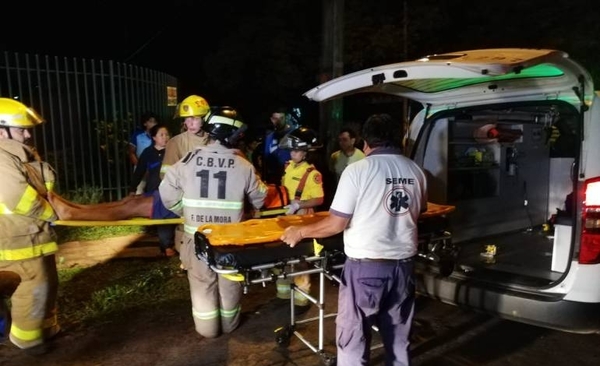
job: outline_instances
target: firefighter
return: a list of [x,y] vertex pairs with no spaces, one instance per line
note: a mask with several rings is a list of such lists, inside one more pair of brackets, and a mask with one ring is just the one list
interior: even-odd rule
[[59,332],[56,304],[58,280],[55,257],[58,248],[55,234],[49,224],[58,218],[45,196],[55,178],[50,166],[40,161],[39,157],[31,147],[24,143],[31,138],[30,129],[44,122],[43,118],[32,109],[13,99],[0,98],[0,170],[4,176],[0,191],[0,278],[16,278],[16,286],[10,290],[11,310],[10,314],[12,319],[9,338],[14,345],[31,353],[37,354],[47,352],[47,340]]
[[169,140],[165,148],[165,153],[161,167],[161,177],[163,177],[168,168],[179,160],[189,152],[197,148],[207,144],[207,135],[202,129],[204,118],[210,110],[209,104],[203,97],[196,95],[190,95],[177,105],[175,114],[175,118],[179,118],[183,119],[184,130]]
[[236,329],[240,321],[240,303],[242,292],[241,284],[230,280],[213,272],[207,264],[195,257],[194,235],[198,227],[206,223],[233,223],[242,221],[246,199],[256,210],[262,208],[266,195],[266,186],[259,178],[252,164],[237,150],[232,148],[243,134],[246,126],[239,118],[236,111],[230,108],[218,108],[207,114],[203,128],[208,135],[208,145],[190,152],[181,160],[168,169],[159,187],[160,195],[166,207],[184,218],[184,235],[180,253],[181,260],[186,269],[190,287],[192,303],[192,311],[196,332],[207,338],[217,337],[222,333],[229,333]]
[[[169,140],[166,146],[163,159],[160,170],[160,178],[162,179],[169,168],[187,154],[197,148],[207,144],[207,135],[202,129],[204,118],[210,110],[209,104],[205,98],[197,95],[190,95],[177,105],[174,118],[182,120],[184,130]],[[180,253],[183,235],[181,224],[175,228],[175,250]],[[186,269],[182,262],[178,274],[184,276]]]
[[[324,191],[321,173],[311,164],[307,160],[308,153],[322,147],[317,134],[314,130],[306,127],[299,127],[283,137],[279,143],[279,149],[290,151],[291,160],[286,163],[281,183],[287,190],[290,203],[286,215],[299,214],[313,214],[316,208],[324,202]],[[290,299],[290,278],[284,278],[276,281],[277,298]],[[296,291],[294,298],[294,311],[297,316],[308,310],[309,302],[307,298]],[[310,293],[311,283],[309,274],[293,276],[295,285],[306,293]],[[303,269],[304,264],[298,264],[296,269]]]

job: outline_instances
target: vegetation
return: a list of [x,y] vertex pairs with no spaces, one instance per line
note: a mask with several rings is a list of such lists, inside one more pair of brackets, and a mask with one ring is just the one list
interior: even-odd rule
[[[97,226],[81,227],[59,226],[55,228],[58,236],[59,243],[79,240],[80,241],[95,240],[126,235],[143,233],[145,227],[139,226]],[[83,186],[78,188],[73,192],[69,194],[63,194],[63,196],[73,202],[83,204],[94,204],[102,202],[104,199],[102,189],[98,187]]]
[[[162,302],[189,298],[186,279],[176,276],[179,266],[179,261],[176,257],[170,260],[141,258],[114,259],[106,263],[96,265],[88,268],[80,267],[59,269],[59,316],[61,324],[66,327],[84,325],[92,325],[113,319],[128,310],[146,306],[150,303],[157,305]],[[144,232],[144,227],[138,226],[72,227],[60,226],[56,228],[59,242],[95,240]],[[90,187],[81,187],[67,197],[71,201],[84,204],[100,203],[103,199],[100,188]]]
[[59,270],[59,279],[60,283],[58,296],[59,312],[59,321],[63,327],[72,328],[97,325],[124,316],[127,312],[146,307],[150,304],[154,306],[159,306],[163,303],[175,301],[189,301],[189,290],[186,278],[177,276],[177,271],[179,267],[179,261],[176,257],[169,259],[117,259],[87,268],[78,267]]

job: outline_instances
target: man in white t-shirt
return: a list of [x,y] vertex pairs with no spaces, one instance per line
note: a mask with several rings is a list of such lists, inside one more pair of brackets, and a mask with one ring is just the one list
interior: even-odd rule
[[362,159],[366,156],[361,150],[355,147],[357,135],[353,129],[349,128],[343,128],[338,135],[338,141],[340,149],[332,153],[330,157],[329,166],[330,171],[336,175],[336,183],[338,182],[344,169],[350,164]]
[[337,363],[344,366],[368,365],[370,357],[371,325],[377,325],[385,348],[386,365],[409,365],[409,336],[414,311],[415,289],[413,257],[417,254],[417,222],[419,215],[427,209],[426,176],[417,164],[402,155],[399,148],[401,139],[401,123],[384,114],[375,114],[366,121],[363,128],[366,158],[350,165],[343,171],[327,218],[311,225],[287,227],[280,239],[293,247],[302,239],[330,237],[344,230],[344,242],[347,258],[342,273],[336,322]]

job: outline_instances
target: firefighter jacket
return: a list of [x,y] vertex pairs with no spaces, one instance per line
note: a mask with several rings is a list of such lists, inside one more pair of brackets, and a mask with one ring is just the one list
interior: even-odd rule
[[211,223],[233,223],[242,221],[244,210],[244,202],[248,202],[256,209],[260,209],[263,205],[267,192],[267,188],[257,175],[253,166],[238,150],[226,148],[217,141],[206,146],[189,153],[180,161],[169,169],[159,187],[160,195],[165,207],[178,214],[184,218],[184,230],[187,235],[193,236],[199,226]]
[[58,250],[55,234],[50,225],[51,222],[58,219],[52,207],[45,197],[48,189],[50,189],[55,178],[51,167],[47,164],[36,159],[36,154],[27,146],[17,141],[10,139],[0,139],[0,170],[3,175],[3,182],[0,188],[0,261],[15,261],[31,259],[54,253]]
[[165,148],[165,152],[160,171],[161,178],[165,176],[164,175],[169,168],[181,159],[188,153],[203,146],[207,145],[208,137],[206,133],[202,132],[199,134],[193,134],[186,132],[182,132],[169,140]]

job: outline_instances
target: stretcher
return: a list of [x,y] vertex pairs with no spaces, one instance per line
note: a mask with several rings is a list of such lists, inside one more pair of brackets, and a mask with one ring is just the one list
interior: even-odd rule
[[[328,366],[336,364],[336,356],[324,350],[324,322],[326,318],[335,317],[336,313],[325,313],[325,281],[340,283],[339,271],[342,267],[345,260],[342,234],[318,240],[307,239],[300,242],[292,249],[279,239],[286,227],[293,225],[308,225],[326,218],[329,213],[323,212],[307,215],[272,216],[284,214],[287,208],[277,208],[260,211],[259,216],[272,218],[255,219],[233,224],[206,224],[197,229],[194,240],[196,257],[207,264],[212,270],[232,280],[241,282],[246,294],[250,285],[274,282],[278,279],[306,274],[318,274],[320,284],[318,298],[314,297],[291,284],[290,315],[290,324],[276,329],[276,342],[280,345],[287,345],[294,335],[320,357],[324,364]],[[456,250],[451,242],[451,235],[446,230],[446,215],[454,211],[454,206],[440,205],[429,202],[428,210],[419,217],[419,257],[439,264],[443,274],[453,267],[453,259]],[[57,220],[54,225],[72,226],[157,225],[184,223],[182,218],[163,219],[133,218],[128,220],[100,221]],[[300,293],[318,308],[318,317],[295,320],[294,307],[294,300],[296,293]],[[299,332],[297,326],[318,320],[318,340],[316,344]],[[294,266],[305,262],[309,266]]]
[[[310,215],[293,215],[228,224],[209,224],[200,226],[196,231],[194,240],[196,257],[207,264],[214,272],[241,283],[246,294],[251,285],[274,282],[278,279],[307,274],[318,274],[320,284],[318,298],[314,297],[291,284],[290,315],[290,324],[276,329],[276,342],[281,345],[287,345],[291,337],[295,336],[320,357],[324,365],[336,365],[336,356],[324,350],[324,319],[337,315],[333,313],[325,313],[325,288],[326,280],[340,282],[338,272],[342,267],[345,260],[342,234],[322,239],[305,239],[292,248],[279,239],[287,226],[304,226],[320,221],[328,216],[329,212],[318,212]],[[432,261],[439,261],[444,250],[451,246],[451,234],[444,230],[446,225],[444,218],[456,208],[451,206],[429,203],[427,211],[419,217],[419,247],[419,257]],[[294,313],[294,298],[297,291],[318,308],[318,316],[296,321]],[[318,321],[318,340],[316,344],[303,335],[297,329],[296,325]],[[308,263],[308,266],[293,266],[299,263]],[[296,271],[296,267],[303,268]]]
[[[319,212],[309,215],[295,215],[283,216],[266,219],[254,219],[239,223],[225,224],[207,224],[199,227],[195,236],[196,253],[198,258],[207,263],[216,273],[227,274],[251,271],[253,266],[305,256],[319,256],[322,250],[330,251],[343,251],[343,242],[341,234],[328,238],[319,239],[318,245],[311,239],[302,241],[292,249],[279,239],[286,227],[294,225],[299,226],[312,224],[321,220],[328,216],[329,212]],[[420,241],[430,243],[450,239],[449,233],[440,231],[440,227],[446,226],[444,219],[446,215],[454,211],[454,206],[429,203],[428,210],[419,217]],[[430,255],[423,258],[435,259],[435,255]]]

